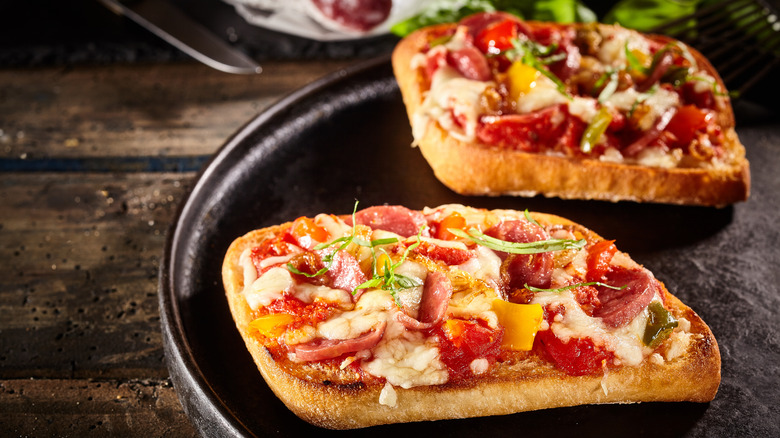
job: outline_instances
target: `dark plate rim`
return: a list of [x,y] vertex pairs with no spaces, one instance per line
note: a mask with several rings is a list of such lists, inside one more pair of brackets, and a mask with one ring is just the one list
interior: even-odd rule
[[[370,70],[389,63],[390,55],[383,55],[333,72],[290,93],[277,101],[243,125],[221,146],[203,166],[196,176],[193,185],[183,198],[168,229],[158,277],[158,302],[160,311],[165,361],[180,402],[189,418],[199,431],[229,431],[232,436],[255,436],[235,415],[210,386],[208,380],[200,368],[185,333],[180,311],[173,284],[173,276],[176,250],[182,238],[181,224],[193,208],[193,201],[207,188],[205,184],[231,154],[240,145],[259,127],[271,121],[292,106],[334,86]],[[206,403],[195,403],[192,399],[205,400]]]

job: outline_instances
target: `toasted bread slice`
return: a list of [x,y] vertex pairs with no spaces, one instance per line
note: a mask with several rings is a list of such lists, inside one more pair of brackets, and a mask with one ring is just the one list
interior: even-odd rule
[[[723,206],[748,199],[750,189],[749,163],[745,157],[745,149],[735,132],[733,111],[728,96],[718,96],[718,121],[724,135],[723,156],[717,165],[701,167],[657,167],[600,160],[595,158],[538,153],[484,144],[478,138],[471,141],[458,140],[432,118],[424,122],[428,126],[413,126],[414,130],[423,134],[414,141],[440,181],[455,192],[467,195],[510,195],[529,196],[540,195],[570,199],[591,199],[611,201],[630,201],[711,206]],[[415,57],[427,50],[432,39],[452,31],[455,24],[435,26],[419,30],[400,41],[393,53],[392,63],[410,121],[415,122],[430,87],[430,78],[426,77],[424,66],[414,62]],[[695,49],[687,48],[702,69],[725,90],[722,80],[709,62]],[[666,43],[674,40],[661,36],[647,36],[655,41]]]
[[[333,360],[303,362],[293,360],[281,349],[268,348],[266,343],[250,325],[258,314],[247,304],[245,279],[255,278],[256,272],[247,274],[244,269],[256,269],[252,265],[240,262],[243,255],[289,229],[290,223],[250,232],[234,241],[227,252],[222,269],[225,291],[236,326],[267,384],[285,405],[300,418],[320,427],[335,429],[351,429],[383,424],[497,415],[550,408],[590,404],[647,402],[652,401],[683,401],[706,402],[714,398],[720,382],[720,355],[716,340],[707,326],[696,313],[673,296],[659,283],[665,307],[679,320],[688,322],[677,343],[667,340],[667,345],[647,356],[637,365],[608,367],[602,372],[575,376],[563,371],[543,355],[526,352],[506,352],[485,371],[436,385],[417,385],[406,388],[396,385],[389,387],[385,379],[344,365],[343,356]],[[533,213],[532,218],[548,229],[563,228],[587,240],[589,245],[604,240],[596,233],[558,216]],[[357,357],[367,358],[371,355],[364,352]]]

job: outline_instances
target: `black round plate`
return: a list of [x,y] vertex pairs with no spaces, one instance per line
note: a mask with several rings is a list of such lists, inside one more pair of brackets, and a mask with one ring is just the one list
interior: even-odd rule
[[[750,202],[722,209],[645,204],[506,197],[463,197],[440,184],[417,149],[410,147],[411,135],[403,104],[387,58],[336,73],[291,95],[251,121],[220,149],[201,173],[170,230],[160,274],[160,302],[166,358],[180,400],[197,429],[206,436],[302,436],[306,434],[373,437],[440,434],[452,437],[580,436],[746,436],[777,435],[779,402],[776,388],[780,358],[778,343],[778,232],[775,225],[778,209],[778,155],[771,150],[779,132],[769,122],[750,125],[741,133],[758,143],[752,150],[755,191]],[[231,241],[251,230],[322,212],[348,214],[357,199],[362,207],[381,204],[402,204],[414,209],[454,202],[478,207],[524,209],[562,215],[595,230],[652,270],[679,297],[698,311],[714,330],[724,356],[724,377],[720,392],[713,403],[655,403],[564,408],[494,417],[392,425],[342,432],[322,430],[298,419],[273,395],[258,372],[233,323],[221,283],[221,262]],[[751,255],[746,259],[737,255],[748,248]]]

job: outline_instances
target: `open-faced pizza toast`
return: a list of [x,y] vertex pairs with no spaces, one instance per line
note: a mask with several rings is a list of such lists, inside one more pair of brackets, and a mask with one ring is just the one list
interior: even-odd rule
[[345,429],[392,423],[494,415],[583,404],[658,401],[709,401],[715,396],[720,382],[720,355],[714,335],[696,313],[673,296],[654,275],[608,241],[583,226],[554,215],[503,210],[482,210],[454,204],[416,211],[399,206],[370,207],[345,216],[322,214],[250,232],[234,241],[225,255],[222,273],[229,306],[241,336],[269,387],[298,417],[324,428]]
[[750,187],[749,165],[736,132],[730,99],[719,75],[698,51],[668,37],[644,34],[618,26],[593,23],[565,25],[521,20],[506,13],[481,13],[452,24],[437,25],[419,30],[400,41],[393,54],[393,67],[411,123],[414,141],[440,181],[457,193],[475,195],[541,195],[568,198],[722,206],[747,199]]

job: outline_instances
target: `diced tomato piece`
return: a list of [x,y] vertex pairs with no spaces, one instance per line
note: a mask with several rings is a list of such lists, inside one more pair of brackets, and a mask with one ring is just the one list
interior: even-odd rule
[[674,135],[677,140],[676,144],[680,146],[688,145],[694,138],[698,131],[706,130],[708,122],[706,113],[693,105],[684,105],[678,109],[677,113],[675,114],[666,127],[666,131]]
[[602,370],[610,361],[614,354],[601,347],[597,347],[590,338],[572,338],[565,343],[555,336],[551,330],[545,330],[537,333],[537,338],[552,361],[567,374],[577,376],[584,375],[595,374]]
[[612,259],[617,250],[613,240],[603,240],[593,245],[588,249],[587,264],[588,271],[586,277],[588,281],[599,281],[608,270]]
[[470,15],[459,22],[459,26],[464,26],[468,28],[471,38],[476,38],[480,33],[484,29],[495,23],[507,20],[514,20],[519,26],[523,26],[523,23],[518,20],[515,16],[505,12],[484,12]]
[[503,333],[502,329],[496,330],[492,329],[482,323],[478,320],[470,321],[458,319],[449,319],[434,330],[439,339],[440,355],[441,360],[447,367],[450,374],[450,381],[466,378],[472,374],[470,367],[471,362],[478,358],[484,358],[493,363],[500,352]]
[[280,233],[273,237],[264,241],[258,246],[251,249],[251,259],[257,270],[259,276],[272,266],[261,267],[261,261],[269,257],[282,256],[292,254],[300,251],[299,247],[290,241],[289,233]]
[[473,257],[475,255],[468,250],[456,248],[440,246],[425,242],[423,242],[416,248],[415,252],[426,256],[434,260],[441,261],[448,265],[458,265],[464,263]]
[[454,212],[440,221],[436,229],[435,238],[442,240],[454,240],[458,237],[447,230],[451,228],[464,230],[467,224],[465,219],[459,212]]
[[687,82],[682,86],[681,94],[684,102],[692,104],[699,108],[708,109],[715,109],[716,105],[715,96],[711,88],[703,91],[697,91],[697,87],[695,82]]
[[475,44],[483,53],[498,54],[503,51],[513,47],[512,40],[516,39],[518,34],[517,23],[515,20],[506,19],[489,25],[481,31],[480,31],[475,40]]
[[295,317],[295,321],[289,325],[293,328],[298,328],[305,325],[314,325],[329,318],[334,312],[338,305],[334,303],[322,300],[316,300],[308,304],[290,295],[285,295],[281,298],[273,301],[270,305],[264,308],[271,313],[281,313],[290,315]]
[[329,238],[329,234],[326,229],[316,224],[312,219],[305,217],[300,217],[293,222],[291,234],[301,247],[311,249],[318,243],[326,242]]

